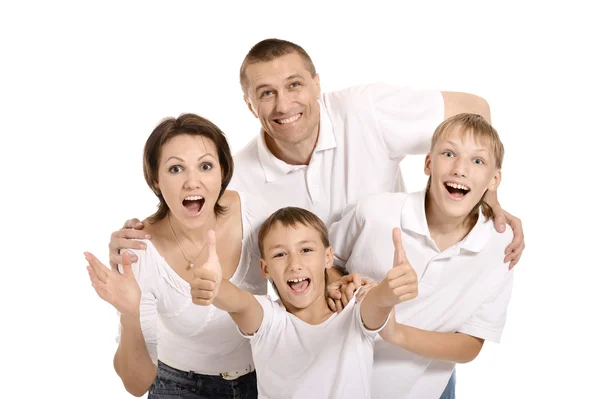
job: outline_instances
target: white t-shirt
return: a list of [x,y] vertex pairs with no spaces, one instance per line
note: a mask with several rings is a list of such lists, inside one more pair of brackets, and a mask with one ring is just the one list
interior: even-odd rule
[[[426,330],[445,332],[460,332],[484,339],[499,342],[504,325],[512,288],[513,274],[503,261],[505,248],[513,239],[512,229],[500,234],[496,231],[491,220],[485,221],[481,213],[475,226],[462,241],[443,251],[439,251],[429,232],[424,208],[425,191],[410,194],[398,193],[385,193],[372,196],[348,208],[340,222],[334,223],[330,230],[330,238],[338,265],[345,265],[349,272],[358,272],[380,282],[392,266],[394,250],[392,239],[392,228],[401,227],[403,244],[408,259],[419,278],[419,292],[417,298],[397,305],[395,311],[397,322]],[[375,342],[374,370],[371,389],[373,398],[440,398],[454,368],[454,363],[433,360],[416,355],[384,342],[379,337]]]
[[373,340],[379,330],[367,330],[363,325],[360,314],[360,305],[353,298],[342,312],[333,314],[329,319],[318,325],[311,325],[288,313],[280,300],[275,301],[267,296],[256,296],[264,311],[263,319],[259,329],[253,336],[247,336],[251,344],[257,372],[259,398],[277,399],[290,398],[306,399],[311,398],[345,399],[350,398],[370,398],[369,389],[373,360]]
[[235,156],[235,169],[231,187],[263,196],[276,209],[287,206],[296,206],[310,210],[321,218],[327,226],[339,219],[346,206],[373,193],[405,190],[398,164],[406,155],[427,153],[434,130],[444,119],[444,101],[440,91],[421,91],[383,84],[373,84],[347,88],[336,92],[324,93],[319,101],[320,111],[320,127],[318,140],[309,165],[292,166],[278,159],[267,149],[262,132]]
[[[184,371],[194,371],[200,373],[218,373],[243,369],[252,363],[251,349],[247,340],[240,336],[236,326],[227,313],[213,306],[199,306],[192,302],[189,284],[171,268],[149,240],[143,240],[147,245],[147,250],[131,250],[139,259],[131,267],[142,292],[140,308],[141,327],[148,350],[154,363],[160,358],[170,365]],[[262,199],[250,194],[239,193],[240,197],[243,228],[242,250],[239,264],[230,281],[240,288],[255,294],[267,294],[267,283],[260,270],[257,237],[258,229],[268,215]],[[119,328],[118,343],[120,336],[120,323]]]

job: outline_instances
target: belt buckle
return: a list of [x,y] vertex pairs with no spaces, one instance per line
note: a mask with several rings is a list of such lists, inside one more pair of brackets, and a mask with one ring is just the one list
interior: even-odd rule
[[232,375],[228,372],[223,372],[219,374],[221,375],[221,377],[226,380],[233,380],[238,378]]

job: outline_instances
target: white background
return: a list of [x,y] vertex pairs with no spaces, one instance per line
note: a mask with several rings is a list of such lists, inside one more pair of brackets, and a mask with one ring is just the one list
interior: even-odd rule
[[[298,42],[312,55],[325,92],[360,83],[385,81],[418,88],[464,91],[484,96],[491,106],[493,121],[505,144],[507,152],[500,198],[504,208],[523,219],[527,248],[519,266],[502,344],[487,344],[475,362],[458,366],[458,398],[598,398],[598,278],[598,167],[599,102],[598,21],[590,5],[580,2],[496,2],[326,2],[249,1],[237,6],[215,1],[123,2],[2,2],[0,9],[0,140],[2,276],[0,280],[2,377],[1,397],[129,398],[112,368],[117,318],[113,309],[96,296],[87,279],[82,252],[89,249],[106,262],[109,234],[130,217],[142,218],[154,211],[155,201],[142,176],[141,157],[145,140],[161,118],[194,111],[216,122],[228,136],[235,152],[258,132],[259,124],[246,109],[238,82],[239,65],[252,44],[271,36]],[[422,156],[405,160],[405,177],[410,190],[423,187]]]

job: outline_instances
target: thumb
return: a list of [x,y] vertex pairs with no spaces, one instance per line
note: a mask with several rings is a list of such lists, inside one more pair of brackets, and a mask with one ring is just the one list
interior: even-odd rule
[[132,264],[130,251],[124,250],[122,256],[122,261],[123,275],[127,275],[132,274],[132,269],[131,264]]
[[216,236],[214,230],[209,230],[207,233],[206,239],[206,243],[208,250],[208,254],[207,263],[214,264],[219,264],[220,267],[220,265],[218,255],[216,249]]
[[402,237],[400,229],[397,227],[392,230],[392,238],[394,246],[394,253],[393,268],[400,264],[406,261],[406,254],[402,242]]

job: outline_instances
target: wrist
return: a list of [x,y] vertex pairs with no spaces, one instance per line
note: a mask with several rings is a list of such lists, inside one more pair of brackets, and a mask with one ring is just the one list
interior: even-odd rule
[[129,328],[137,326],[140,326],[140,316],[139,309],[137,312],[133,312],[121,313],[120,318],[120,322],[122,326],[122,327]]

